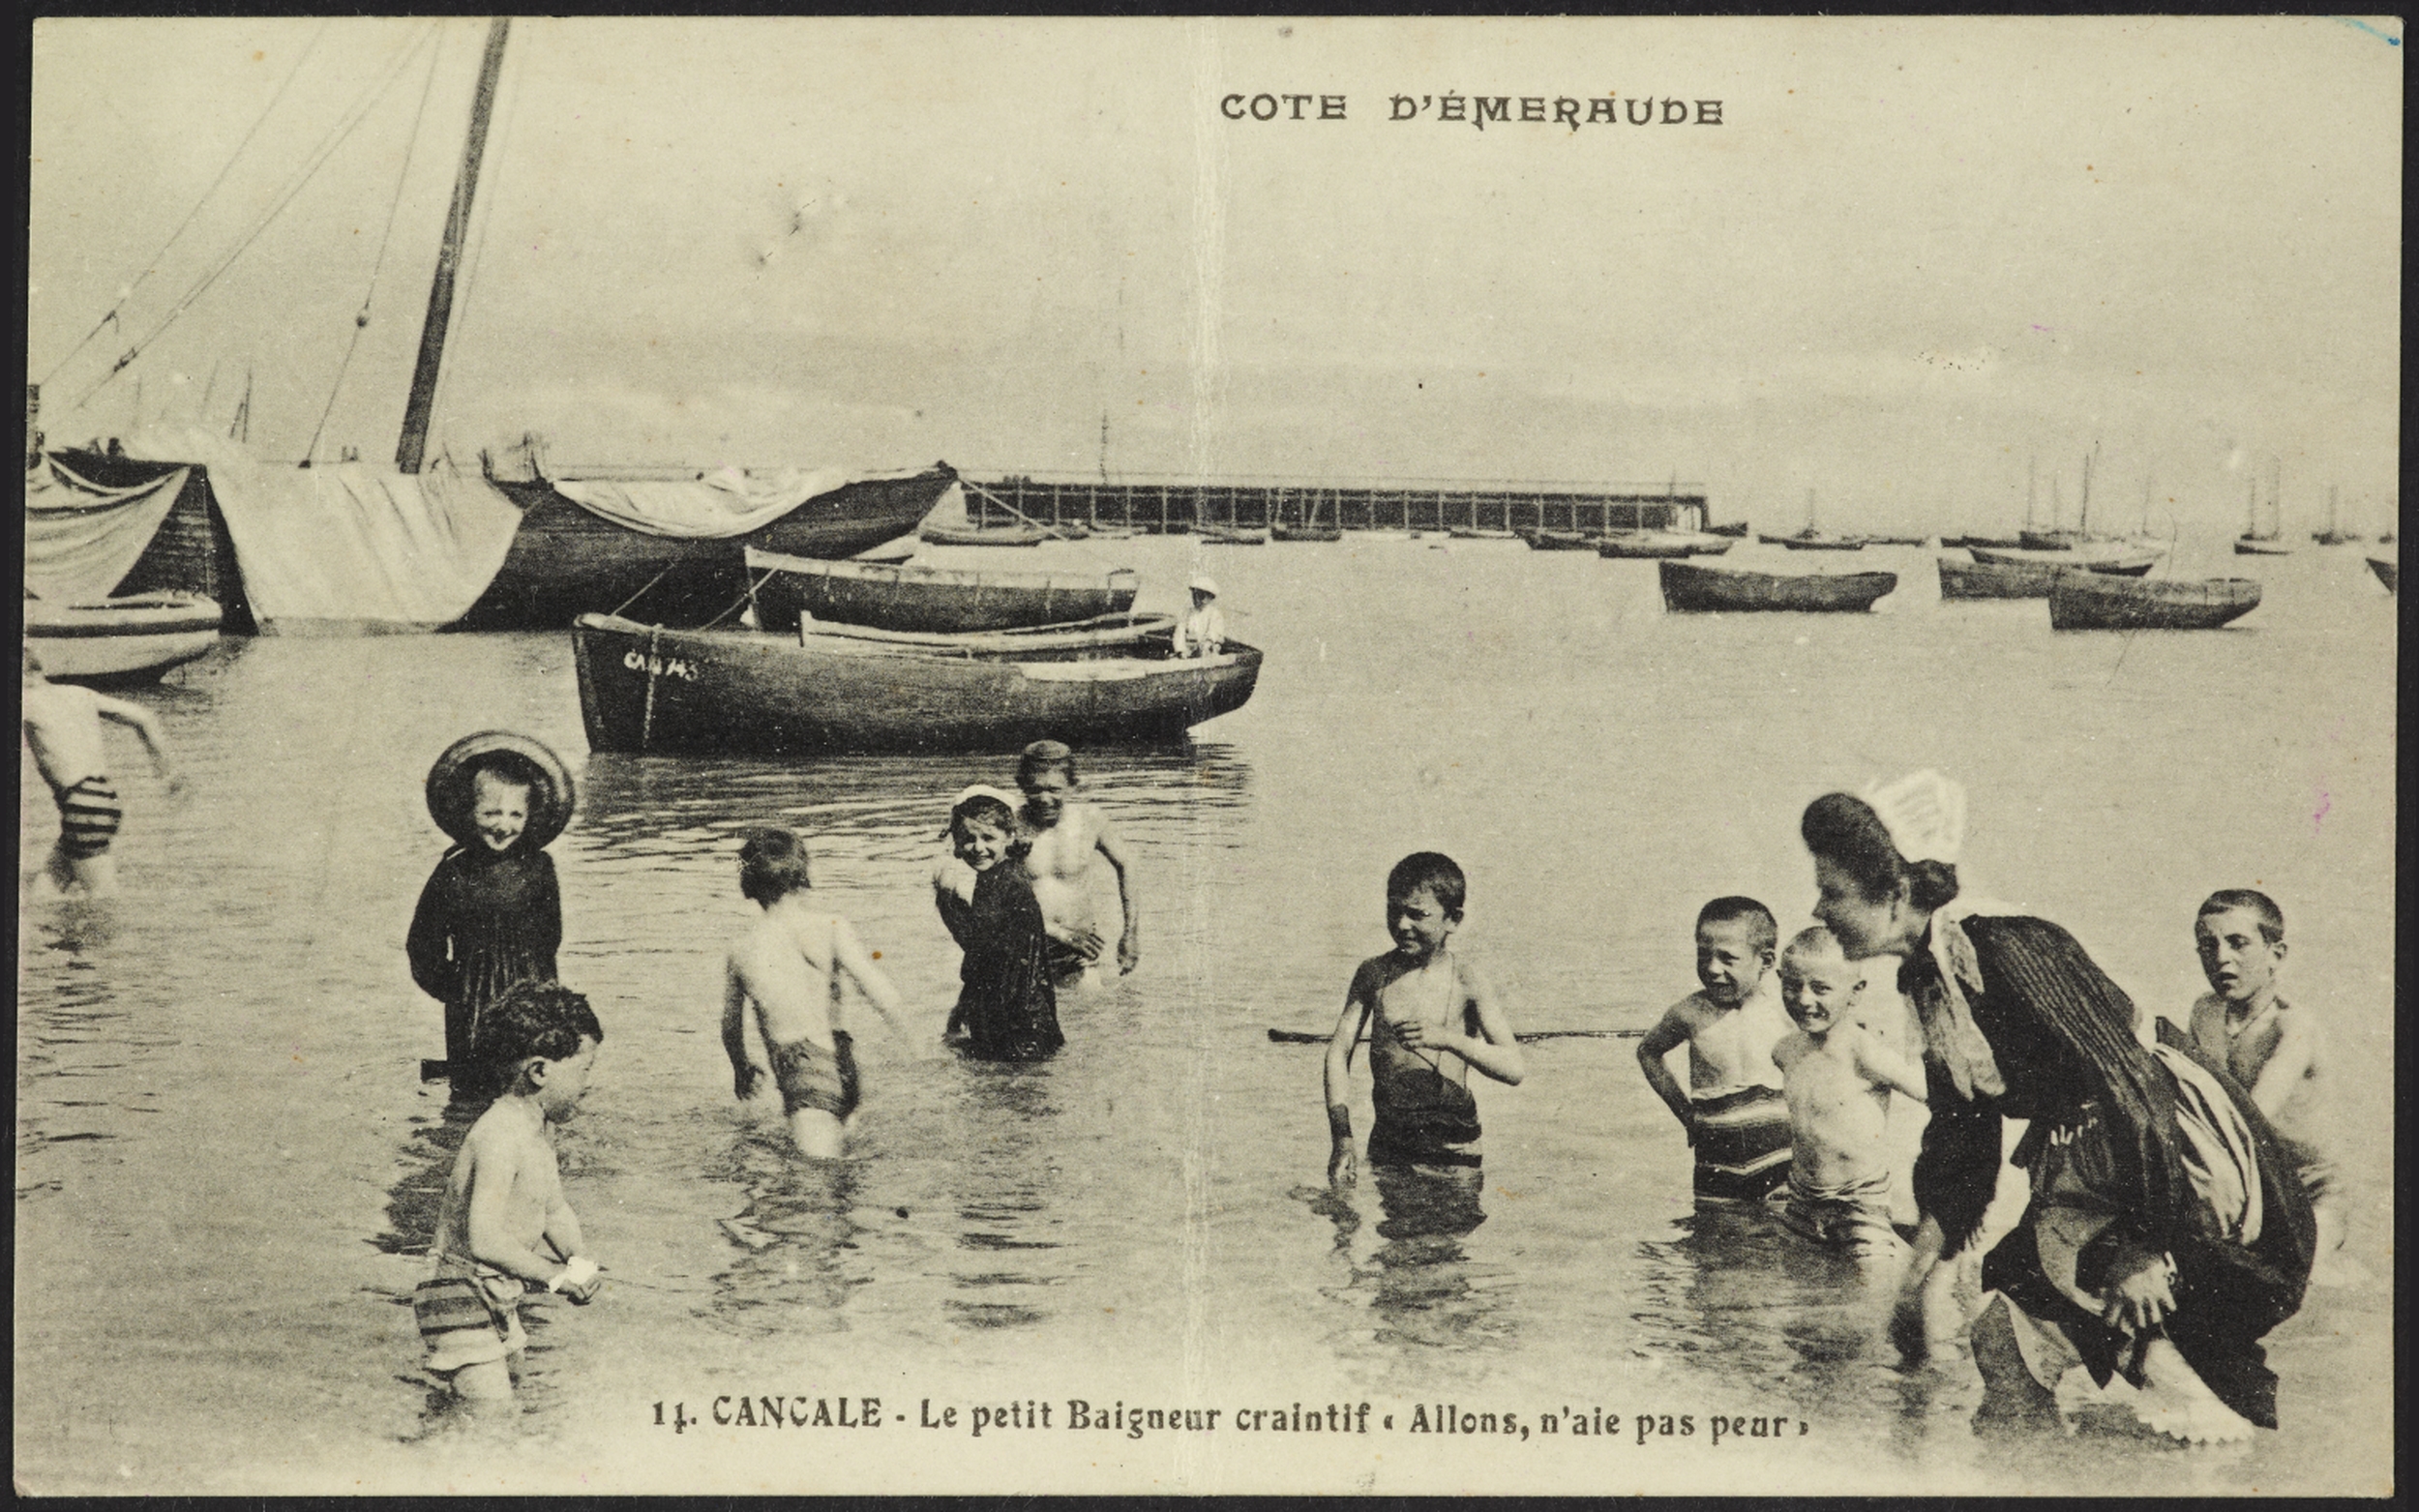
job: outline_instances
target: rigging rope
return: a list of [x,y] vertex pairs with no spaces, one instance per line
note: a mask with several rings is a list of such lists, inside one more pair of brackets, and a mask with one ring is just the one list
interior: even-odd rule
[[333,18],[326,19],[298,55],[292,68],[215,178],[184,219],[126,290],[87,334],[41,381],[45,387],[103,329],[116,321],[123,307],[157,269],[162,258],[191,224],[220,187],[301,71],[302,66],[329,29]]
[[403,193],[442,51],[441,44],[431,48],[429,71],[403,151],[402,164],[361,308],[354,318],[354,328],[331,386],[327,402],[304,453],[305,464],[311,460],[332,411],[363,333],[370,322],[371,310]]
[[146,335],[117,360],[108,371],[69,407],[80,408],[128,367],[226,272],[293,199],[402,75],[418,50],[436,31],[433,24],[415,44],[400,55],[387,74],[355,107],[349,119],[340,122],[315,152],[314,156],[300,169],[235,249],[194,287]]

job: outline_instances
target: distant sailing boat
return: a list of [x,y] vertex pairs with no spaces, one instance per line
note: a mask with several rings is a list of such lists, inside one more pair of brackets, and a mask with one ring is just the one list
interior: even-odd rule
[[[2257,481],[2255,475],[2250,482],[2246,531],[2234,542],[2234,554],[2280,556],[2291,554],[2292,548],[2282,542],[2281,504],[2278,488],[2272,483],[2271,495],[2272,528],[2263,534],[2257,527]],[[2281,474],[2281,462],[2276,468]]]
[[1330,543],[1342,540],[1340,525],[1333,523],[1323,525],[1316,523],[1318,490],[1305,490],[1299,512],[1297,521],[1289,524],[1280,519],[1272,522],[1269,528],[1269,538],[1278,542],[1302,543]]
[[1820,530],[1817,523],[1816,491],[1810,488],[1807,492],[1807,524],[1801,532],[1791,536],[1760,538],[1769,544],[1778,544],[1792,549],[1861,550],[1867,543],[1864,537],[1828,535]]
[[2344,532],[2339,529],[2338,507],[2338,489],[2330,484],[2328,498],[2328,522],[2325,530],[2314,533],[2313,538],[2315,543],[2328,546],[2352,543],[2362,539],[2357,534]]

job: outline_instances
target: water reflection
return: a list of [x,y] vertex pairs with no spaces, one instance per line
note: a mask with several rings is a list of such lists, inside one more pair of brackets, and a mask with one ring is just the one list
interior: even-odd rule
[[959,1294],[943,1299],[950,1319],[967,1327],[994,1329],[1042,1324],[1054,1315],[1047,1292],[1069,1279],[1060,1232],[1063,1218],[1054,1210],[1059,1141],[1046,1136],[1060,1111],[1052,1100],[1053,1069],[1050,1065],[985,1062],[964,1060],[964,1099],[952,1115],[959,1137],[948,1145],[964,1153],[952,1168],[952,1204],[959,1226],[947,1281]]
[[1367,1184],[1377,1196],[1380,1216],[1374,1231],[1383,1242],[1361,1262],[1351,1261],[1351,1250],[1365,1219],[1351,1196],[1327,1189],[1297,1189],[1312,1209],[1334,1225],[1336,1252],[1350,1267],[1344,1293],[1355,1298],[1364,1293],[1376,1320],[1373,1341],[1386,1346],[1413,1345],[1462,1351],[1508,1346],[1515,1332],[1504,1306],[1503,1268],[1474,1259],[1463,1240],[1487,1220],[1481,1202],[1482,1181],[1477,1171],[1439,1172],[1414,1169],[1371,1168]]
[[848,1264],[863,1230],[853,1214],[863,1172],[861,1159],[811,1160],[798,1157],[784,1132],[775,1126],[739,1135],[720,1167],[705,1172],[707,1180],[736,1183],[749,1194],[741,1213],[717,1222],[734,1253],[731,1265],[712,1276],[712,1314],[728,1327],[751,1336],[844,1331],[848,1294],[857,1283]]

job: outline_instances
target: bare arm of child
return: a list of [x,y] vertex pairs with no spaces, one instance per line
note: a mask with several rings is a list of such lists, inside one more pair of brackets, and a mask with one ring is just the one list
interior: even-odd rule
[[2318,1036],[2313,1023],[2294,1011],[2279,1015],[2282,1021],[2276,1042],[2249,1090],[2260,1112],[2272,1121],[2279,1118],[2295,1090],[2316,1068]]
[[1398,1031],[1405,1045],[1416,1049],[1432,1047],[1451,1052],[1491,1079],[1515,1086],[1525,1078],[1525,1059],[1510,1024],[1488,980],[1474,967],[1457,960],[1454,964],[1463,999],[1463,1023],[1476,1024],[1477,1033],[1432,1030],[1416,1021],[1403,1024]]
[[903,995],[875,960],[848,920],[835,917],[832,937],[833,960],[902,1042],[920,1053],[924,1047],[910,1034],[903,1019],[905,1008]]
[[732,1068],[734,1095],[743,1102],[753,1095],[762,1071],[749,1056],[745,1037],[745,1014],[750,998],[742,972],[735,956],[726,959],[724,1001],[721,1031],[724,1047]]
[[1860,1024],[1844,1026],[1856,1036],[1851,1042],[1856,1067],[1871,1085],[1890,1089],[1921,1102],[1927,1101],[1928,1088],[1921,1073],[1902,1056]]
[[182,777],[174,771],[168,756],[162,728],[156,716],[141,705],[108,697],[93,695],[94,707],[97,714],[132,728],[144,746],[156,774],[166,786],[171,794],[181,793],[184,786]]
[[1688,1043],[1691,1026],[1677,1004],[1643,1036],[1636,1054],[1647,1081],[1684,1127],[1689,1145],[1694,1144],[1696,1130],[1693,1110],[1686,1092],[1666,1061],[1670,1052]]
[[1349,1069],[1354,1047],[1373,1013],[1376,992],[1369,982],[1370,970],[1366,964],[1357,971],[1348,990],[1345,1003],[1326,1053],[1323,1071],[1323,1090],[1332,1146],[1327,1173],[1331,1186],[1350,1186],[1357,1177],[1357,1161],[1350,1122]]
[[1112,868],[1117,879],[1122,926],[1118,947],[1118,959],[1120,974],[1131,974],[1139,962],[1139,926],[1138,904],[1131,878],[1129,864],[1106,816],[1094,812],[1095,847]]

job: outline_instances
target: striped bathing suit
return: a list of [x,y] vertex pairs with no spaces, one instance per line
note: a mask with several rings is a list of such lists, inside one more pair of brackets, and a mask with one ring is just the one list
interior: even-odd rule
[[1715,1096],[1691,1099],[1696,1127],[1694,1191],[1699,1198],[1760,1201],[1788,1177],[1792,1156],[1792,1138],[1785,1098],[1780,1088],[1756,1084]]
[[106,854],[119,829],[123,813],[117,792],[106,777],[95,774],[55,794],[61,824],[59,849],[72,860],[88,860]]

